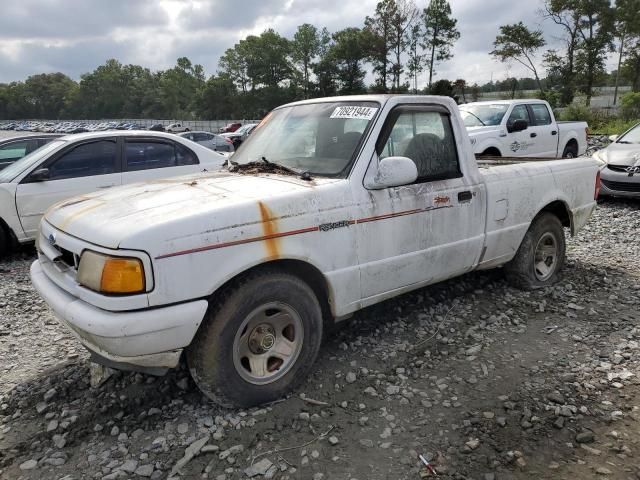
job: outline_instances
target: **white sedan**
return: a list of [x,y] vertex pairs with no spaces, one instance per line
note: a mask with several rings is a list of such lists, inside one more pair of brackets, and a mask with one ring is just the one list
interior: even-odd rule
[[41,217],[51,205],[70,197],[125,184],[220,169],[226,161],[226,156],[178,136],[159,132],[143,131],[112,131],[78,134],[56,139],[11,165],[0,172],[0,256],[14,245],[35,240]]

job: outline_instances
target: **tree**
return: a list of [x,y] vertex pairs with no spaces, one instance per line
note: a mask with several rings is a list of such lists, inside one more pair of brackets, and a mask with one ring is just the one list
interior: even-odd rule
[[59,119],[64,109],[65,103],[70,93],[78,84],[62,73],[53,73],[51,74],[41,74],[28,77],[24,84],[24,94],[26,101],[30,104],[31,116],[36,118],[53,119]]
[[304,98],[309,98],[310,90],[310,75],[314,59],[319,55],[321,47],[321,37],[316,27],[310,24],[304,24],[299,26],[291,43],[291,55],[293,62],[301,71],[303,83],[303,92]]
[[398,15],[398,9],[395,0],[380,0],[376,6],[376,10],[374,16],[365,18],[364,27],[362,38],[366,38],[365,43],[368,57],[373,67],[373,71],[378,75],[377,79],[378,85],[383,93],[387,91],[387,80],[389,72],[389,55],[392,48],[393,28],[393,19]]
[[466,96],[466,90],[467,84],[465,80],[463,79],[456,79],[453,84],[454,93],[462,95],[462,99],[463,103],[467,103]]
[[165,113],[172,118],[193,118],[193,113],[196,109],[196,92],[204,85],[205,79],[202,66],[197,64],[193,65],[189,59],[185,57],[177,58],[176,66],[163,72],[160,77],[160,94],[164,105]]
[[365,90],[364,80],[365,74],[362,64],[367,55],[366,49],[363,43],[364,38],[361,29],[350,27],[332,34],[334,42],[329,53],[331,59],[335,62],[337,70],[336,74],[339,91],[340,94],[352,94],[363,93]]
[[245,40],[242,40],[232,48],[227,49],[219,61],[219,67],[227,76],[234,83],[244,92],[246,92],[249,82],[247,71],[247,60],[244,45]]
[[452,17],[450,3],[446,0],[430,0],[429,5],[422,11],[422,20],[424,24],[424,40],[422,47],[429,52],[428,63],[429,77],[428,86],[431,90],[435,66],[440,62],[451,59],[452,57],[451,49],[455,41],[459,39],[460,34],[456,27],[457,23],[456,19]]
[[420,50],[420,44],[423,34],[423,26],[421,22],[415,22],[408,31],[407,36],[408,53],[407,68],[410,77],[413,83],[413,94],[417,93],[418,87],[418,76],[424,69],[424,60]]
[[319,96],[334,96],[337,92],[337,80],[338,70],[333,58],[332,53],[334,42],[332,36],[325,27],[320,34],[319,60],[313,66],[313,70],[317,80]]
[[619,40],[619,50],[618,65],[615,77],[615,87],[613,103],[615,105],[617,101],[619,81],[624,54],[625,40],[632,49],[631,51],[637,55],[637,51],[640,46],[640,15],[637,14],[640,12],[640,0],[617,0],[615,12],[616,18],[616,34]]
[[547,43],[544,39],[540,30],[532,31],[527,28],[522,22],[516,24],[504,25],[500,27],[500,33],[494,42],[494,50],[489,53],[501,62],[516,61],[522,65],[533,73],[540,91],[543,96],[544,92],[534,61],[536,52]]
[[402,62],[402,55],[405,51],[408,45],[407,33],[414,24],[418,13],[415,4],[412,0],[395,0],[396,8],[394,13],[391,18],[391,49],[394,54],[395,58],[391,68],[393,76],[393,87],[396,92],[400,91],[401,85],[400,86],[401,75],[403,71]]

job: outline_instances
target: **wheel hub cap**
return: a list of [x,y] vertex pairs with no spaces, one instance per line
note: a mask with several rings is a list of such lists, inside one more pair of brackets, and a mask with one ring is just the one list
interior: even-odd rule
[[547,232],[541,236],[536,247],[533,267],[536,278],[540,281],[546,281],[555,273],[558,257],[558,246],[555,238],[552,234]]
[[286,374],[295,363],[300,353],[304,337],[304,328],[299,314],[290,306],[279,302],[272,302],[258,307],[249,314],[242,323],[234,339],[233,354],[233,362],[237,372],[245,381],[254,384],[262,385],[274,382]]

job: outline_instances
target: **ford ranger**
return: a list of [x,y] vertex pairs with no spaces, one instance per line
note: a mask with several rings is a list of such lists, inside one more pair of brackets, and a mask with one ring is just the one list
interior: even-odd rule
[[177,365],[184,352],[194,381],[208,397],[224,405],[253,405],[277,399],[297,386],[310,371],[320,347],[324,326],[380,301],[475,270],[503,266],[508,281],[522,288],[541,288],[556,282],[565,258],[565,226],[573,235],[585,225],[596,205],[599,175],[598,162],[590,159],[530,162],[494,160],[492,165],[478,165],[455,102],[445,97],[369,95],[308,100],[278,107],[265,118],[222,171],[148,182],[81,196],[57,204],[42,219],[37,245],[39,259],[30,267],[33,284],[58,317],[90,351],[95,362],[116,368],[139,370],[159,374]]
[[464,104],[459,107],[472,143],[474,154],[485,156],[540,157],[551,158],[573,158],[585,154],[587,147],[588,124],[584,122],[557,122],[552,110],[545,100],[525,100],[486,101]]

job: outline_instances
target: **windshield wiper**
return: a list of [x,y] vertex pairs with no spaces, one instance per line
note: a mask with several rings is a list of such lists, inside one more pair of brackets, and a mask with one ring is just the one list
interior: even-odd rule
[[461,111],[465,111],[464,112],[469,114],[476,118],[482,125],[482,126],[486,126],[486,125],[478,116],[471,112],[466,110],[462,110],[461,108]]

